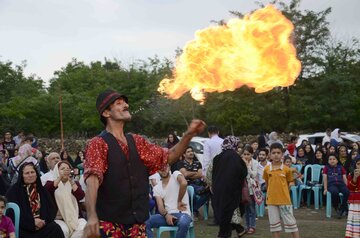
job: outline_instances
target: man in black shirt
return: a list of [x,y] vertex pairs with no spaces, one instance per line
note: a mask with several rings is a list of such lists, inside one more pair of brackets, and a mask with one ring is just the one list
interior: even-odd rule
[[12,136],[10,132],[8,130],[4,135],[4,140],[2,144],[3,145],[3,149],[8,151],[9,157],[10,158],[14,157],[14,153],[16,145],[15,141],[12,138]]
[[183,153],[184,159],[179,164],[179,170],[185,177],[188,183],[188,185],[193,186],[196,194],[194,197],[194,215],[198,217],[198,209],[202,206],[208,201],[209,197],[209,190],[206,184],[203,179],[202,170],[202,166],[199,160],[195,156],[192,147],[188,146],[184,154]]

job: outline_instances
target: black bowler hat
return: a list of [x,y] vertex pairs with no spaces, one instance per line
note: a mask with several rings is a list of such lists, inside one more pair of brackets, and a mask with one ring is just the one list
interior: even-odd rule
[[126,103],[128,103],[128,99],[126,96],[119,93],[115,91],[110,89],[106,89],[106,90],[99,94],[96,101],[96,107],[98,111],[100,116],[101,116],[104,110],[112,103],[116,100],[120,98],[122,98],[124,99]]

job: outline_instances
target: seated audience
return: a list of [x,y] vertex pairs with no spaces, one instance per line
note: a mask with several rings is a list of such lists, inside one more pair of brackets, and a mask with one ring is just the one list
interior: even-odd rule
[[7,200],[4,196],[0,196],[0,237],[11,238],[15,238],[15,229],[14,225],[12,221],[9,217],[5,216],[4,213],[6,208]]
[[[347,179],[346,172],[343,166],[338,162],[338,158],[333,154],[331,154],[328,159],[328,165],[325,166],[323,170],[324,192],[325,196],[328,191],[331,193],[332,203],[333,206],[337,212],[338,218],[341,218],[344,213],[347,212],[347,204],[349,193],[347,186]],[[340,200],[339,195],[340,191],[343,195],[342,203],[340,204]]]
[[[19,169],[19,175],[15,184],[11,186],[6,195],[9,202],[14,202],[19,206],[21,213],[20,219],[19,238],[65,238],[60,226],[56,223],[54,221],[56,214],[56,208],[50,195],[42,185],[40,179],[39,173],[35,166],[32,162],[25,162]],[[13,218],[13,213],[10,209],[9,216]]]
[[186,150],[184,154],[184,160],[182,160],[179,166],[180,171],[185,177],[189,185],[194,187],[195,194],[194,199],[194,216],[197,218],[199,215],[198,209],[202,206],[208,201],[209,197],[209,188],[203,180],[202,170],[202,166],[200,162],[196,158],[193,151],[192,147],[189,146]]
[[85,194],[81,187],[79,183],[74,181],[71,177],[71,165],[65,161],[61,161],[55,165],[53,172],[54,176],[54,181],[46,181],[45,187],[54,198],[58,211],[55,222],[59,224],[64,233],[65,238],[71,237],[72,238],[82,238],[83,230],[86,224],[86,220],[81,217],[81,212],[79,208],[80,206],[79,202],[84,198]]
[[17,156],[10,158],[10,170],[11,184],[13,184],[17,181],[19,169],[22,165],[23,164],[29,162],[33,163],[38,171],[40,171],[38,160],[35,158],[40,157],[41,152],[31,147],[31,145],[27,143],[25,143],[19,148],[19,152]]
[[53,181],[54,179],[54,168],[57,163],[61,161],[60,156],[59,154],[55,152],[51,152],[46,158],[46,162],[49,169],[49,171],[43,175],[42,174],[41,179],[42,185],[45,185],[47,181]]
[[146,234],[148,238],[153,238],[154,236],[151,228],[157,228],[161,226],[177,226],[178,230],[176,233],[176,238],[181,238],[186,237],[192,220],[191,215],[190,209],[189,196],[187,192],[187,182],[183,175],[178,171],[176,171],[172,174],[170,174],[170,167],[168,166],[158,172],[162,178],[159,184],[154,187],[154,194],[159,211],[160,214],[151,215],[149,219],[146,222]]

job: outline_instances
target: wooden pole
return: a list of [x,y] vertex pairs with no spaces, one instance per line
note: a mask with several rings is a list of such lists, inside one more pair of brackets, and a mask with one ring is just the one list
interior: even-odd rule
[[64,151],[64,138],[63,127],[62,112],[62,98],[61,93],[59,99],[60,118],[60,122],[61,138],[61,151]]

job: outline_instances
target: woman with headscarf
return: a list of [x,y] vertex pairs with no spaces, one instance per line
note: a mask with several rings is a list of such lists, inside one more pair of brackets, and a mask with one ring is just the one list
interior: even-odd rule
[[[38,171],[32,162],[26,162],[20,167],[18,179],[15,184],[11,186],[6,195],[8,201],[16,203],[19,207],[21,212],[20,219],[19,238],[64,238],[64,235],[59,225],[54,222],[54,219],[57,212],[50,195],[41,184],[40,176]],[[12,211],[10,210],[9,216],[13,217]]]
[[305,155],[305,151],[303,147],[300,146],[296,148],[296,164],[301,164],[302,166],[306,166],[305,165],[307,161],[307,157]]
[[35,149],[29,144],[23,144],[19,149],[18,155],[14,157],[10,158],[10,166],[11,184],[13,184],[17,181],[18,175],[18,171],[22,164],[29,162],[33,163],[39,172],[40,168],[38,161],[35,157],[40,157],[41,152]]
[[222,152],[213,159],[212,178],[212,188],[213,196],[212,200],[214,211],[215,220],[218,225],[219,223],[219,230],[218,237],[231,237],[232,230],[235,229],[239,237],[243,236],[246,232],[244,228],[240,225],[241,215],[244,211],[244,206],[240,204],[242,196],[242,188],[243,182],[247,175],[247,168],[245,163],[237,153],[236,149],[239,142],[239,138],[232,136],[227,136],[224,140],[222,146]]
[[78,203],[84,198],[85,194],[81,187],[79,183],[72,180],[71,177],[71,166],[68,162],[64,161],[60,161],[55,165],[53,173],[54,175],[54,181],[46,181],[45,187],[54,198],[58,211],[55,222],[59,224],[64,233],[65,238],[78,238],[82,237],[83,231],[86,224],[86,220],[80,217],[81,214],[79,208],[80,204]]
[[341,129],[338,128],[334,129],[331,133],[330,140],[330,144],[336,147],[340,144],[339,143],[343,142],[342,138],[340,136],[340,130]]
[[267,143],[269,147],[270,146],[272,145],[270,144],[277,143],[278,143],[282,145],[283,147],[283,143],[278,139],[278,135],[277,132],[274,131],[269,134],[269,139]]
[[310,144],[306,144],[308,145],[305,145],[304,149],[304,153],[307,161],[304,163],[307,164],[309,163],[305,163],[308,161],[313,161],[315,157],[315,154],[313,149],[311,145]]
[[322,149],[323,148],[318,148],[317,150],[316,148],[315,154],[314,156],[307,160],[306,165],[311,164],[311,165],[315,164],[324,165],[325,154],[324,153]]

